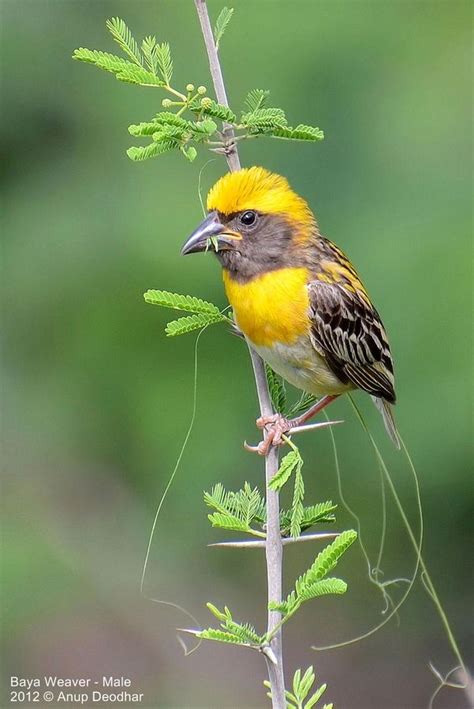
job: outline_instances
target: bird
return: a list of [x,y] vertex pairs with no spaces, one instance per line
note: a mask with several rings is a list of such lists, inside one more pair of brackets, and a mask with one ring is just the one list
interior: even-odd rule
[[265,456],[271,446],[281,444],[291,428],[301,425],[341,395],[357,388],[369,393],[381,414],[388,434],[398,449],[400,444],[392,409],[396,401],[393,359],[384,325],[351,261],[338,246],[321,234],[316,218],[307,201],[293,190],[286,178],[258,165],[225,174],[210,189],[207,199],[207,216],[188,238],[182,249],[183,255],[199,252],[215,253],[222,267],[224,286],[236,324],[250,345],[275,372],[292,385],[319,398],[305,413],[291,420],[286,419],[279,413],[257,419],[257,425],[268,433],[256,450]]

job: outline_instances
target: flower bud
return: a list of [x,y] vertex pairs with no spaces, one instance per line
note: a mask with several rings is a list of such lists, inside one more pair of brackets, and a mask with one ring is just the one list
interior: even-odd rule
[[197,90],[198,94],[203,95],[207,92],[207,90],[205,86],[199,86]]
[[163,108],[168,108],[172,106],[172,102],[170,99],[166,98],[164,99],[163,99],[161,104]]
[[186,86],[186,91],[190,93],[194,91],[195,90],[195,86],[191,83],[188,83]]

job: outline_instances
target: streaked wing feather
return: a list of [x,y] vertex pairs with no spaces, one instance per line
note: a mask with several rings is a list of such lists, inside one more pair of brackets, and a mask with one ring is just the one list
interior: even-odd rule
[[324,355],[332,371],[344,382],[349,382],[375,396],[381,397],[390,402],[395,403],[393,364],[389,346],[383,325],[377,312],[370,303],[365,291],[358,288],[348,288],[344,282],[327,282],[317,278],[309,284],[310,310],[313,344],[320,353]]

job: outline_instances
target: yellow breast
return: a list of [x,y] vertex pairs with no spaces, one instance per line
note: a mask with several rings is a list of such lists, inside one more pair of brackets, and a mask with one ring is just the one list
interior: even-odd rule
[[240,283],[233,279],[228,271],[224,270],[223,275],[226,293],[233,310],[236,321],[241,330],[257,346],[271,346],[276,342],[291,344],[309,330],[309,302],[307,289],[308,273],[307,268],[284,268],[265,273],[246,283]]

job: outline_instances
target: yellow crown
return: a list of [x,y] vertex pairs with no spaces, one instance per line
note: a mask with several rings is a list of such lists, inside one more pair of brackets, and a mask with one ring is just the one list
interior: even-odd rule
[[268,214],[282,214],[301,224],[313,224],[315,219],[306,201],[292,190],[286,178],[260,167],[253,167],[224,175],[210,190],[207,200],[207,207],[209,211],[216,210],[226,215],[249,209]]

